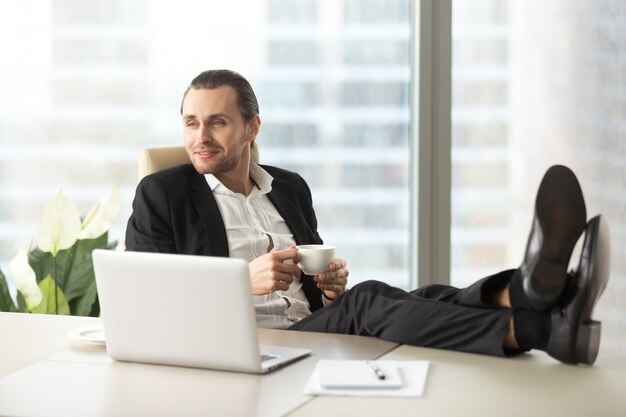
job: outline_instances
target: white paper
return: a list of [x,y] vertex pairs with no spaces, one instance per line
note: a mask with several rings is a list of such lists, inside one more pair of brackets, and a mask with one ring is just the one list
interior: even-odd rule
[[[345,389],[347,388],[333,389],[323,388],[320,383],[317,367],[313,372],[304,389],[304,395],[311,395],[346,396],[373,396],[396,397],[421,397],[424,391],[429,365],[429,361],[373,361],[377,364],[383,363],[387,366],[396,366],[402,380],[402,387],[397,389],[391,389],[387,388],[379,389],[374,388],[360,389]],[[339,363],[345,361],[336,361]]]
[[[402,379],[395,362],[389,361],[374,361],[354,360],[336,361],[322,359],[317,362],[317,373],[321,388],[332,389],[395,389],[402,388]],[[377,368],[385,377],[381,379],[373,368]]]
[[[397,366],[389,361],[341,360],[319,360],[316,367],[320,384],[322,388],[331,389],[397,389],[403,386],[402,380],[400,377]],[[384,376],[381,380],[372,366],[376,367]]]

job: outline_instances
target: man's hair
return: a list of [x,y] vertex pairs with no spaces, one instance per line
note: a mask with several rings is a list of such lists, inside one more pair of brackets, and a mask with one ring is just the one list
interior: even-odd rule
[[230,86],[237,92],[237,104],[246,123],[253,119],[259,112],[259,105],[255,94],[249,82],[241,75],[236,72],[229,70],[219,69],[221,70],[210,70],[202,72],[192,80],[190,84],[184,92],[181,104],[181,115],[184,101],[186,96],[191,89],[214,89],[225,85]]

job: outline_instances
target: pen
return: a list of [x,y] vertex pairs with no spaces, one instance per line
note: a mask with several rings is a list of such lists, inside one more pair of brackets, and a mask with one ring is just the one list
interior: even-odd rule
[[378,378],[379,380],[383,380],[387,377],[385,375],[376,365],[369,361],[366,361],[367,365],[372,369]]

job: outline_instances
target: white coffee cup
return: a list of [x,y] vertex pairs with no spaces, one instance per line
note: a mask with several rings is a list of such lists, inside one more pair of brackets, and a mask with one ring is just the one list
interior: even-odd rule
[[303,272],[308,275],[316,275],[320,273],[328,271],[329,265],[335,258],[335,246],[312,244],[310,245],[300,245],[296,247],[301,256],[302,260],[298,265]]

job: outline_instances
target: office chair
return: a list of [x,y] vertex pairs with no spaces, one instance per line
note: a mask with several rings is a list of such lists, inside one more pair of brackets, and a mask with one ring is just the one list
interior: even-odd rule
[[[144,148],[140,150],[138,164],[138,182],[147,175],[165,169],[179,165],[191,163],[184,147],[185,146],[172,146],[168,147],[160,147]],[[257,145],[254,141],[251,146],[251,158],[252,162],[259,163],[260,159]]]

